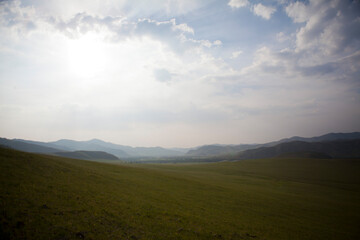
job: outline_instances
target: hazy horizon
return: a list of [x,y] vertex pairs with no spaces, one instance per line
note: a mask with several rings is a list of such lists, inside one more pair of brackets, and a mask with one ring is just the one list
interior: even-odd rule
[[18,0],[0,2],[0,123],[0,137],[24,139],[48,142],[63,139],[82,140],[99,139],[117,144],[133,146],[192,147],[216,143],[221,144],[264,143],[294,136],[312,137],[334,132],[360,132],[360,1],[320,0],[300,1],[288,0],[253,1],[243,0],[210,1],[196,0],[144,1],[112,0],[66,1]]
[[[67,140],[81,142],[86,142],[96,140],[103,141],[103,142],[115,144],[124,146],[137,147],[160,147],[168,149],[185,148],[183,149],[195,148],[203,146],[212,145],[227,145],[256,144],[264,144],[278,141],[289,138],[296,137],[310,138],[322,136],[328,134],[339,134],[340,132],[334,133],[336,132],[329,132],[324,134],[313,136],[301,136],[297,135],[284,137],[284,138],[275,139],[271,139],[266,141],[252,142],[230,143],[221,143],[217,142],[209,143],[205,143],[200,145],[188,146],[172,146],[150,145],[130,145],[126,143],[122,143],[109,141],[105,139],[94,138],[88,139],[76,139],[64,138],[60,139],[44,140],[35,139],[15,138],[8,138],[6,139],[15,140],[22,140],[40,142],[49,143],[58,141],[63,140]],[[341,134],[358,133],[360,132],[341,132]],[[0,136],[0,138],[4,137],[5,136]]]

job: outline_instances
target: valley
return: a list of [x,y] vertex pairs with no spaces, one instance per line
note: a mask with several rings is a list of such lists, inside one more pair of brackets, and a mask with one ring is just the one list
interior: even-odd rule
[[214,163],[190,164],[117,164],[99,163],[47,155],[27,153],[1,148],[0,155],[0,167],[1,239],[357,239],[360,235],[360,159],[318,159],[284,158],[261,159]]

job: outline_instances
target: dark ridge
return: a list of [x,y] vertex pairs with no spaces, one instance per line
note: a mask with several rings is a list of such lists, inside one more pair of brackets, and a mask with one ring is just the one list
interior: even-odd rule
[[304,151],[300,152],[297,152],[283,153],[275,157],[282,158],[299,158],[324,159],[329,159],[333,158],[329,155],[324,153],[308,151]]
[[353,132],[351,133],[331,133],[320,136],[308,138],[300,137],[296,136],[289,138],[282,139],[278,141],[275,141],[262,144],[251,144],[229,145],[219,145],[215,144],[202,146],[192,150],[188,151],[187,156],[206,156],[227,155],[231,154],[235,156],[238,152],[263,147],[270,147],[275,146],[282,143],[298,141],[305,142],[322,142],[344,140],[353,140],[360,139],[360,132]]
[[256,149],[248,150],[241,152],[237,155],[237,159],[250,159],[271,158],[288,154],[294,155],[296,153],[302,152],[303,154],[307,152],[312,153],[316,152],[319,155],[328,156],[332,158],[356,158],[360,157],[360,140],[345,140],[343,141],[315,142],[308,142],[296,141],[283,143],[276,145],[272,147],[261,147]]
[[2,145],[18,150],[26,152],[39,153],[43,153],[47,154],[57,152],[61,152],[62,150],[60,149],[49,147],[39,145],[25,142],[18,140],[11,140],[4,138],[0,138],[0,145]]
[[99,151],[75,151],[71,152],[59,152],[55,153],[55,155],[64,157],[77,159],[88,160],[119,160],[119,158],[111,154],[105,152]]

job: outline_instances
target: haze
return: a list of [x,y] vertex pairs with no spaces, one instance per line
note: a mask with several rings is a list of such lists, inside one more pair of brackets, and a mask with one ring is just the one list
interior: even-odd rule
[[360,130],[360,1],[323,0],[297,1],[284,0],[256,1],[239,0],[221,1],[179,0],[159,1],[93,0],[87,1],[23,0],[23,1],[0,1],[0,137],[51,141],[63,138],[79,140],[98,138],[120,144],[139,146],[189,147],[213,143],[260,143],[296,135],[309,137],[331,132],[351,132]]

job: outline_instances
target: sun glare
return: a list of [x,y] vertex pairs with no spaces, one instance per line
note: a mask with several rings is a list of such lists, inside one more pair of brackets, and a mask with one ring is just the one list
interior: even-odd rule
[[84,77],[88,78],[95,77],[100,74],[106,70],[107,62],[107,53],[106,44],[100,34],[88,33],[79,38],[75,39],[68,40],[67,47],[67,58],[68,70],[70,74],[79,77]]

